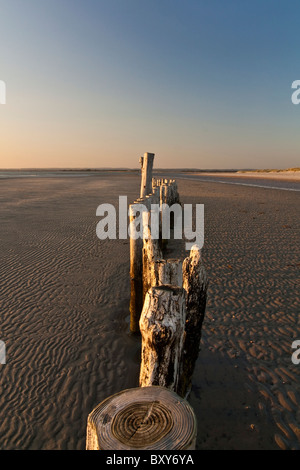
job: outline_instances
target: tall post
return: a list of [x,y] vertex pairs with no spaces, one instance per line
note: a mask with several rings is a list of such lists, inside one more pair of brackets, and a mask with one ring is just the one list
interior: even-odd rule
[[205,313],[207,294],[208,283],[206,271],[201,258],[201,251],[198,245],[194,245],[190,252],[190,256],[183,261],[183,287],[186,292],[186,313],[185,336],[183,348],[183,353],[181,361],[181,369],[179,382],[179,386],[177,393],[181,396],[187,396],[190,390],[195,364],[199,354],[202,325]]
[[[131,233],[130,240],[130,279],[131,285],[130,308],[130,328],[131,332],[136,333],[139,331],[139,320],[143,305],[143,239],[134,237]],[[129,206],[129,220],[130,224],[133,224],[136,216],[135,207],[135,203]]]
[[159,245],[159,240],[152,237],[150,226],[151,215],[151,211],[150,211],[143,214],[143,228],[144,232],[143,245],[143,301],[147,293],[150,288],[151,287],[157,284],[156,279],[156,273],[155,271],[156,261],[162,258],[161,251]]
[[146,296],[140,320],[140,329],[142,337],[142,347],[140,377],[139,381],[140,387],[150,386],[151,385],[162,386],[170,389],[176,391],[178,384],[180,369],[180,360],[182,353],[186,312],[186,295],[184,289],[176,286],[164,285],[166,286],[151,287]]
[[155,154],[151,153],[145,153],[143,157],[142,156],[140,160],[141,164],[141,184],[140,197],[142,198],[151,193],[152,191],[152,178],[153,166],[154,158]]

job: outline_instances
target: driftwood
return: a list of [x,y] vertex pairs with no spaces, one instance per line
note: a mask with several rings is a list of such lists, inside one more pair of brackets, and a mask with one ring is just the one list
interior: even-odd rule
[[185,335],[182,358],[181,359],[179,385],[176,391],[182,396],[186,396],[189,392],[191,385],[192,376],[194,371],[195,364],[199,354],[202,325],[205,313],[207,294],[208,282],[205,268],[201,259],[201,249],[195,244],[190,251],[190,256],[183,261],[183,287],[186,292],[186,314]]
[[186,400],[179,397],[176,393],[161,387],[152,387],[136,388],[122,391],[108,398],[98,405],[88,416],[86,440],[86,450],[195,450],[197,429],[196,419],[193,410]]
[[142,387],[153,385],[163,386],[172,390],[176,390],[178,384],[180,360],[182,353],[186,311],[186,299],[184,289],[176,286],[160,286],[156,287],[152,287],[147,293],[145,298],[144,305],[139,324],[142,337],[142,348],[140,374],[139,384]]

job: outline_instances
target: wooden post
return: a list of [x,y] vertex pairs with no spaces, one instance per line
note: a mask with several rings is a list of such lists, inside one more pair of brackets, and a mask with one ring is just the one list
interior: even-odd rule
[[187,401],[181,398],[175,393],[163,387],[149,386],[151,387],[135,388],[122,391],[108,398],[95,407],[88,417],[86,439],[86,450],[133,450],[195,450],[196,446],[197,426],[196,418],[193,410]]
[[140,329],[142,337],[142,356],[139,382],[141,387],[153,385],[163,386],[172,390],[176,390],[178,384],[179,374],[179,363],[182,352],[183,340],[186,312],[186,296],[183,288],[172,286],[161,286],[157,287],[153,287],[147,292],[140,320]]
[[201,251],[198,245],[194,245],[190,252],[190,256],[183,261],[183,287],[186,292],[186,316],[185,335],[181,365],[179,384],[177,391],[183,397],[189,393],[195,364],[199,354],[201,335],[201,329],[205,313],[207,294],[208,283],[207,278],[206,271],[201,259]]
[[160,194],[159,187],[155,186],[153,189],[152,193],[153,199],[152,204],[156,204],[159,205],[160,203]]
[[167,260],[161,259],[155,262],[155,269],[157,281],[157,285],[163,285],[168,284],[181,287],[183,286],[182,265],[182,261],[178,259],[169,259]]
[[180,203],[180,200],[179,195],[177,182],[174,179],[175,194],[175,198],[176,198],[175,202],[178,203]]
[[171,205],[177,203],[179,203],[179,197],[177,184],[175,180],[170,180],[169,185],[171,188],[171,193],[170,197],[171,199],[169,204]]
[[[164,239],[163,239],[162,235],[163,217],[163,212],[162,208],[164,204],[167,204],[167,195],[168,187],[163,181],[165,180],[162,180],[159,188],[160,194],[160,206],[161,210],[160,217],[160,244],[162,252],[164,253],[166,249],[168,240]],[[170,228],[171,226],[171,221],[170,223]]]
[[152,153],[145,153],[143,157],[140,160],[142,166],[141,171],[142,171],[141,186],[140,197],[144,197],[152,192],[152,175],[154,156],[156,156]]
[[152,178],[152,192],[154,192],[154,189],[157,188],[157,180],[154,178]]
[[[139,331],[139,320],[143,305],[143,283],[142,279],[143,267],[143,239],[130,237],[130,279],[131,285],[130,308],[130,328],[131,332],[136,333]],[[135,204],[129,205],[129,223],[133,222],[136,216],[134,209]]]
[[167,196],[168,186],[164,184],[161,184],[160,187],[160,206],[164,205],[162,204],[167,204]]
[[159,244],[159,239],[155,239],[151,237],[150,220],[151,222],[151,211],[143,214],[144,237],[143,242],[143,301],[144,301],[146,294],[151,287],[156,285],[155,261],[160,260],[162,256]]

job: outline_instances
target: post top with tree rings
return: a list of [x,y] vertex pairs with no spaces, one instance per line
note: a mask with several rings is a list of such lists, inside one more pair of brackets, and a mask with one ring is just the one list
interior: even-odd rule
[[131,404],[124,408],[115,415],[112,421],[111,428],[112,433],[116,439],[126,445],[129,443],[136,449],[143,448],[146,444],[151,445],[163,438],[170,432],[174,424],[172,415],[169,410],[162,403],[145,401]]
[[88,417],[87,450],[162,450],[191,450],[195,449],[196,434],[197,430],[196,420],[193,410],[187,401],[178,396],[174,391],[158,386],[132,388],[120,392],[108,398],[98,405]]

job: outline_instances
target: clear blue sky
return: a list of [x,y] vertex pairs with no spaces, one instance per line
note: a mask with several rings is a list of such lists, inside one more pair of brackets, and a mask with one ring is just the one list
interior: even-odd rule
[[291,104],[291,83],[300,79],[299,44],[300,40],[300,0],[46,0],[0,0],[0,79],[7,83],[7,105],[0,105],[0,167],[137,167],[139,156],[147,151],[156,153],[156,167],[225,168],[282,168],[299,166],[300,105]]

